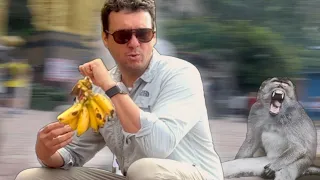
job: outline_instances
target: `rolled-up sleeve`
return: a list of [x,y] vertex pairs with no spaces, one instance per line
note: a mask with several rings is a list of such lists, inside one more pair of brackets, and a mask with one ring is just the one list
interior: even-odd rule
[[200,73],[194,66],[189,66],[171,74],[163,83],[161,87],[160,93],[156,102],[149,113],[140,109],[140,116],[141,128],[135,135],[138,143],[148,157],[165,158],[171,154],[180,141],[194,126],[201,118],[201,116],[206,116],[207,111],[206,110],[203,89]]
[[58,150],[64,161],[64,165],[63,168],[67,169],[73,166],[82,166],[92,158],[93,158],[96,153],[102,149],[105,145],[106,144],[101,134],[92,132],[92,129],[88,129],[86,133],[79,137],[78,138],[75,134],[73,141],[65,147]]
[[[71,167],[72,163],[72,157],[70,153],[64,148],[62,148],[58,150],[58,152],[63,159],[64,163],[63,166],[59,167],[62,169],[69,169]],[[37,158],[39,162],[42,167],[49,167],[47,166],[38,158]]]

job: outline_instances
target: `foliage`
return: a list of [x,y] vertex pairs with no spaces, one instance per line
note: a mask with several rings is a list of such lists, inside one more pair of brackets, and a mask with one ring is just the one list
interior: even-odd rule
[[164,35],[167,39],[173,42],[177,46],[178,50],[188,51],[200,54],[204,52],[220,52],[225,49],[230,49],[235,65],[235,74],[238,80],[238,85],[241,90],[245,92],[257,89],[263,80],[269,77],[278,76],[289,76],[299,69],[299,62],[297,56],[297,47],[294,47],[285,43],[282,36],[279,34],[274,32],[269,28],[252,25],[250,21],[233,21],[217,22],[210,18],[207,17],[203,18],[196,18],[187,20],[185,19],[168,21],[164,26],[167,31]]

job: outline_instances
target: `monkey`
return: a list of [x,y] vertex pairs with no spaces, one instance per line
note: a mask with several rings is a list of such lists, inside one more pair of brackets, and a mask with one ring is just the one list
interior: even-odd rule
[[285,180],[293,180],[306,175],[320,175],[320,168],[314,165],[314,160],[316,159],[317,141],[317,132],[313,122],[297,99],[294,84],[287,78],[272,77],[263,81],[258,91],[256,102],[252,106],[249,113],[247,121],[247,133],[244,141],[237,153],[234,160],[222,162],[225,179],[256,176],[266,179]]

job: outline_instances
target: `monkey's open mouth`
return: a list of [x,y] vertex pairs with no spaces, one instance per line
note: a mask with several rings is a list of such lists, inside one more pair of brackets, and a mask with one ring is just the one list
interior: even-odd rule
[[276,90],[272,92],[271,98],[270,109],[269,111],[271,115],[277,115],[280,111],[281,106],[283,101],[285,97],[285,94],[283,90]]

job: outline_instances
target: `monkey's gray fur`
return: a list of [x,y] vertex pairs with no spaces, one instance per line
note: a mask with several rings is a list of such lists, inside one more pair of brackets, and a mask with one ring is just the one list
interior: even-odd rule
[[239,150],[234,160],[228,161],[222,163],[225,179],[254,176],[259,176],[266,179],[285,180],[293,180],[305,175],[320,175],[320,169],[313,164],[316,157],[317,141],[317,136],[316,129],[312,121],[297,100],[294,85],[289,79],[283,78],[271,78],[264,81],[261,85],[257,96],[257,100],[253,105],[250,111],[247,124],[247,132],[245,140]]

